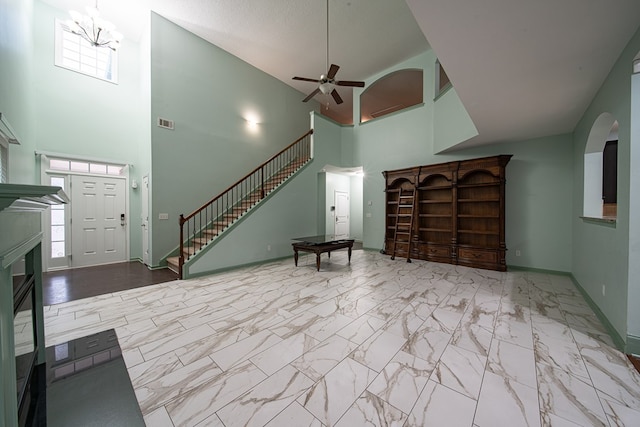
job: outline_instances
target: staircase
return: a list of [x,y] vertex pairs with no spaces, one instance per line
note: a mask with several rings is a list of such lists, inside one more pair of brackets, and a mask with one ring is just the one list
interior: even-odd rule
[[312,129],[284,149],[259,166],[250,173],[201,207],[188,215],[180,215],[180,240],[178,256],[168,257],[166,261],[169,267],[183,277],[183,266],[195,257],[207,246],[211,244],[224,233],[228,232],[239,219],[258,204],[312,159],[311,146]]

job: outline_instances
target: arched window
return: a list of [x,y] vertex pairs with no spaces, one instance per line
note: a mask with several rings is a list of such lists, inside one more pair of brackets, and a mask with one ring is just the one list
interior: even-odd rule
[[585,149],[584,160],[584,194],[583,213],[584,217],[601,218],[615,218],[617,214],[617,161],[618,123],[610,113],[602,113],[595,121],[590,132]]
[[423,71],[420,69],[405,69],[390,73],[370,85],[360,96],[360,111],[361,115],[360,120],[361,123],[419,104],[423,103]]

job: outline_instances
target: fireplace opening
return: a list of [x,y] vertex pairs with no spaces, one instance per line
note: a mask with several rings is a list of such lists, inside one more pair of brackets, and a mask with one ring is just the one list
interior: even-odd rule
[[34,414],[35,404],[38,394],[36,367],[38,350],[35,315],[34,306],[35,308],[34,274],[24,276],[22,281],[14,285],[14,340],[16,364],[16,388],[18,407],[18,415],[19,425],[27,425]]

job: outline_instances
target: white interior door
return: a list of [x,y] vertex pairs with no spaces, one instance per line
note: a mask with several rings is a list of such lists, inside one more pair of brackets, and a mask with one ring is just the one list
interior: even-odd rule
[[143,263],[148,266],[150,261],[149,250],[149,177],[144,175],[142,185],[142,205],[141,209],[142,237]]
[[125,179],[118,178],[72,175],[71,180],[71,201],[72,257],[71,263],[74,267],[112,263],[126,261],[126,226]]
[[347,192],[335,191],[334,201],[335,199],[335,227],[334,234],[336,239],[349,238],[349,218],[350,212],[349,195]]

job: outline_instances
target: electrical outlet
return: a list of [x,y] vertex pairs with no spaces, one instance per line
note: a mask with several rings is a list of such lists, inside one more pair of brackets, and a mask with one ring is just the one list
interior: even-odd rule
[[602,295],[605,296],[606,294],[606,286],[604,283],[602,286]]
[[271,251],[271,245],[267,245],[267,251]]
[[516,250],[515,253],[515,254],[517,257],[521,256],[521,252],[520,250]]

